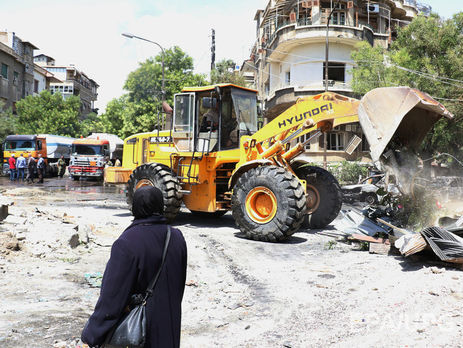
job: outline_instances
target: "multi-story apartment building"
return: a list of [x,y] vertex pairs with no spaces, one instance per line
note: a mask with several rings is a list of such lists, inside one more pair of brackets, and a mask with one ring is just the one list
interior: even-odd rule
[[[255,15],[257,40],[252,49],[250,58],[242,66],[242,71],[246,73],[254,72],[254,88],[258,89],[267,121],[272,119],[294,103],[297,98],[325,91],[325,57],[327,29],[327,22],[329,15],[333,9],[328,31],[329,49],[328,72],[328,82],[329,90],[346,95],[352,95],[350,84],[353,65],[351,54],[359,41],[366,41],[373,46],[381,46],[387,48],[396,35],[398,27],[406,25],[420,13],[429,14],[431,7],[417,3],[415,0],[380,0],[376,1],[360,0],[307,0],[270,0],[265,10],[258,10]],[[357,123],[339,128],[307,145],[307,149],[310,153],[313,160],[326,160],[328,150],[329,161],[356,158],[366,155],[367,145],[365,140],[361,148],[350,157],[343,151],[350,138],[355,134],[361,135],[361,129]]]
[[50,82],[48,88],[51,93],[60,93],[65,99],[71,95],[76,95],[80,96],[81,102],[81,114],[84,116],[91,112],[97,112],[94,106],[94,103],[97,99],[97,89],[99,86],[94,80],[89,78],[86,74],[76,69],[73,65],[69,66],[59,66],[55,64],[55,60],[51,57],[41,54],[34,57],[34,62],[54,76],[55,80]]
[[33,94],[34,82],[34,74],[33,51],[38,48],[31,43],[21,40],[14,32],[0,31],[0,99],[3,103],[5,108],[10,108],[16,113],[16,102],[22,98]]

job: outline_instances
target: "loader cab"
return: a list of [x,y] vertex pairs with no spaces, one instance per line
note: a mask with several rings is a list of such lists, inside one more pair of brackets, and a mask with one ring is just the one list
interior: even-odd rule
[[180,151],[192,151],[204,153],[234,149],[239,148],[239,140],[241,136],[254,134],[257,130],[257,91],[229,84],[189,88],[184,88],[183,93],[175,95],[174,108],[173,136],[174,142]]

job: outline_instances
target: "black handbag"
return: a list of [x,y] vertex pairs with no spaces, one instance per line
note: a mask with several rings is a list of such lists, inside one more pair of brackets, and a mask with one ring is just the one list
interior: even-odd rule
[[130,312],[125,315],[115,326],[107,336],[104,346],[106,348],[140,348],[144,347],[146,336],[146,323],[145,308],[147,299],[152,295],[154,289],[164,264],[170,239],[171,231],[170,226],[167,226],[167,231],[161,265],[155,276],[149,285],[144,295],[138,294],[132,296],[129,304]]

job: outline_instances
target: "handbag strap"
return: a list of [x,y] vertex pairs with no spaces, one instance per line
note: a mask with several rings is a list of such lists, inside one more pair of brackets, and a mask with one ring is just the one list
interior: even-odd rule
[[155,276],[151,282],[150,283],[145,293],[145,295],[143,301],[144,302],[146,301],[148,297],[152,295],[153,291],[161,272],[164,265],[168,247],[170,240],[171,233],[171,229],[170,225],[167,225],[167,232],[165,240],[164,249],[163,251],[161,264]]

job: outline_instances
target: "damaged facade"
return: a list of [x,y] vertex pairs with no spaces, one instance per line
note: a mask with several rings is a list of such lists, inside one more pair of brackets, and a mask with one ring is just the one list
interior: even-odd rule
[[98,112],[93,103],[97,100],[97,89],[99,85],[84,73],[78,70],[73,66],[56,66],[54,59],[43,54],[34,56],[34,50],[38,49],[36,46],[29,42],[21,40],[14,32],[4,31],[0,31],[0,101],[2,101],[6,109],[11,108],[14,114],[16,111],[16,102],[29,95],[37,95],[47,88],[52,93],[60,92],[64,98],[72,95],[76,95],[80,96],[81,102],[81,115],[84,116],[91,112]]
[[64,99],[72,95],[80,96],[81,102],[81,115],[85,116],[91,112],[98,112],[93,103],[97,100],[97,89],[99,86],[96,82],[81,71],[77,70],[74,65],[66,66],[56,65],[54,58],[41,54],[34,57],[34,62],[39,66],[55,76],[57,80],[50,83],[49,87],[50,93],[60,93]]
[[11,108],[15,113],[16,109],[16,102],[25,97],[33,94],[34,82],[34,74],[33,51],[38,48],[31,43],[21,40],[14,32],[0,31],[0,99],[3,103],[5,108]]
[[[335,7],[329,26],[329,49],[328,80],[329,90],[348,96],[353,96],[350,84],[353,65],[351,54],[358,42],[367,41],[373,46],[388,47],[396,35],[399,27],[406,25],[419,14],[429,15],[431,8],[411,0],[391,1],[393,0],[371,1],[358,0],[346,1],[314,0],[310,1],[292,0],[270,0],[265,10],[258,10],[255,15],[256,27],[256,41],[251,50],[250,59],[244,62],[241,69],[244,75],[254,75],[253,85],[259,92],[266,119],[269,121],[293,104],[297,98],[317,94],[324,91],[325,61],[325,47],[327,20],[331,10],[331,6]],[[308,144],[306,150],[310,153],[312,161],[322,161],[328,154],[328,161],[337,161],[345,159],[362,159],[367,156],[368,147],[365,137],[357,152],[350,156],[343,151],[354,134],[362,137],[359,123],[339,127],[332,132]]]

